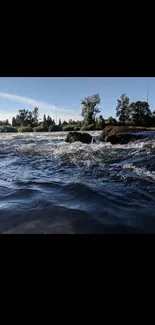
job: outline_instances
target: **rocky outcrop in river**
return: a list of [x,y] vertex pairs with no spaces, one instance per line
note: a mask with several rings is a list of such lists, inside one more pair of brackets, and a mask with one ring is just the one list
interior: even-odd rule
[[70,143],[74,142],[79,141],[83,143],[87,143],[88,144],[92,142],[92,136],[87,133],[74,132],[70,132],[66,135],[68,136],[66,137],[65,141]]
[[[151,132],[151,129],[140,127],[121,126],[108,126],[106,127],[105,127],[100,137],[100,141],[106,142],[110,142],[113,144],[126,144],[132,141],[135,141],[142,138],[146,137],[145,135],[141,134],[141,131],[146,131],[150,130]],[[136,132],[140,132],[137,134],[132,134]]]
[[138,135],[134,134],[130,133],[132,134],[123,133],[125,134],[117,134],[108,136],[105,138],[105,142],[110,142],[112,144],[127,144],[127,143],[135,141],[141,139],[145,138],[146,136],[139,134]]

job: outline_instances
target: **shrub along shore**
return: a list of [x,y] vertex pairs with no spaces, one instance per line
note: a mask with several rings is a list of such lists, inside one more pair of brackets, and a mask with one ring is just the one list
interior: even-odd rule
[[[54,128],[49,129],[47,128],[40,127],[40,126],[32,128],[31,126],[23,127],[2,126],[0,126],[0,133],[19,133],[38,132],[61,132],[69,131],[67,132],[74,131],[103,131],[105,128],[107,131],[107,127],[118,128],[120,125],[120,131],[122,127],[124,130],[124,132],[143,131],[144,131],[144,127],[125,125],[120,124],[118,123],[117,125],[109,124],[102,126],[102,128],[99,128],[94,125],[95,126],[90,125],[86,126],[82,126],[81,128],[77,128],[76,126],[68,125],[62,128],[59,127],[59,125],[54,125]],[[148,131],[155,131],[155,127],[146,127],[145,130]]]
[[95,127],[95,124],[94,126],[90,125],[86,126],[78,127],[75,125],[67,125],[63,127],[59,125],[52,125],[52,127],[44,127],[43,125],[35,126],[37,127],[25,126],[15,127],[8,125],[2,125],[4,126],[0,126],[0,133],[12,133],[17,132],[21,133],[30,132],[52,132],[69,131],[82,131],[97,130],[101,130],[104,128],[100,129]]
[[13,127],[9,125],[5,126],[0,126],[0,133],[9,133],[17,132],[21,133],[30,132],[54,132],[77,131],[84,131],[99,130],[103,130],[104,128],[104,126],[101,127],[103,128],[100,128],[94,124],[95,125],[84,125],[81,127],[76,126],[78,125],[69,125],[69,124],[65,126],[64,127],[59,125],[52,125],[52,127],[45,127],[41,125],[40,125],[36,127],[27,126],[19,127]]

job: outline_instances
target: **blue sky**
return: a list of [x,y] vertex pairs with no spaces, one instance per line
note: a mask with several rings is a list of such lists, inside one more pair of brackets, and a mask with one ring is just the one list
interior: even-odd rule
[[106,118],[111,115],[115,117],[117,100],[122,93],[126,93],[131,101],[144,100],[147,100],[148,79],[150,84],[149,91],[149,102],[151,110],[155,110],[155,96],[154,92],[155,86],[155,78],[100,78],[102,77],[94,78],[75,77],[51,78],[26,78],[0,78],[0,121],[8,118],[11,123],[11,117],[16,115],[19,109],[24,109],[32,110],[36,105],[39,109],[41,119],[44,114],[49,114],[52,118],[56,119],[56,106],[57,108],[57,118],[68,120],[70,118],[77,120],[80,119],[81,107],[80,101],[85,97],[99,92],[101,99],[101,114]]

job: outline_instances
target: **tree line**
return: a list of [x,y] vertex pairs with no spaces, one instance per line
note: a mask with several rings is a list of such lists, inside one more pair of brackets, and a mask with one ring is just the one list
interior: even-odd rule
[[[130,98],[125,95],[127,94],[122,94],[118,100],[117,101],[116,112],[116,116],[117,120],[111,116],[106,120],[107,123],[112,124],[119,124],[117,123],[123,124],[141,126],[155,126],[155,110],[153,111],[152,112],[147,101],[142,101],[130,102]],[[84,117],[84,121],[86,125],[97,123],[98,119],[95,119],[96,114],[100,113],[100,108],[97,107],[98,104],[100,104],[100,98],[99,94],[98,94],[91,96],[87,97],[81,102],[82,106],[82,116]]]
[[[107,119],[100,115],[101,109],[98,105],[100,105],[101,100],[98,93],[91,96],[86,97],[81,100],[82,109],[80,114],[83,118],[83,120],[74,121],[70,118],[68,122],[59,120],[58,124],[56,124],[54,118],[53,120],[51,116],[44,114],[42,121],[39,117],[39,108],[36,107],[31,111],[23,109],[18,111],[18,114],[12,118],[12,129],[20,131],[18,132],[34,131],[38,132],[45,131],[54,131],[91,130],[99,130],[103,128],[105,124],[112,125],[124,125],[151,126],[155,126],[155,110],[152,112],[147,101],[142,101],[130,102],[129,98],[126,94],[122,94],[117,101],[116,110],[116,118],[111,116]],[[8,120],[0,121],[0,129],[2,133],[4,129],[5,130],[9,130],[9,126],[11,127]]]
[[130,103],[129,97],[126,96],[126,94],[122,94],[120,98],[120,99],[117,100],[116,115],[118,117],[119,121],[128,124],[140,126],[151,126],[155,125],[155,110],[151,111],[149,104],[145,101],[140,101],[132,102]]

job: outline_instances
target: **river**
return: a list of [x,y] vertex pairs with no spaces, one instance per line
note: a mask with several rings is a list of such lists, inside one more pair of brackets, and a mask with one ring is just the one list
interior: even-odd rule
[[100,131],[91,131],[90,134],[96,139],[96,143],[84,144],[78,142],[70,144],[64,141],[67,132],[43,133],[8,133],[0,134],[0,233],[75,233],[79,234],[100,233],[155,233],[155,132],[146,132],[146,138],[126,145],[113,145],[99,141]]

